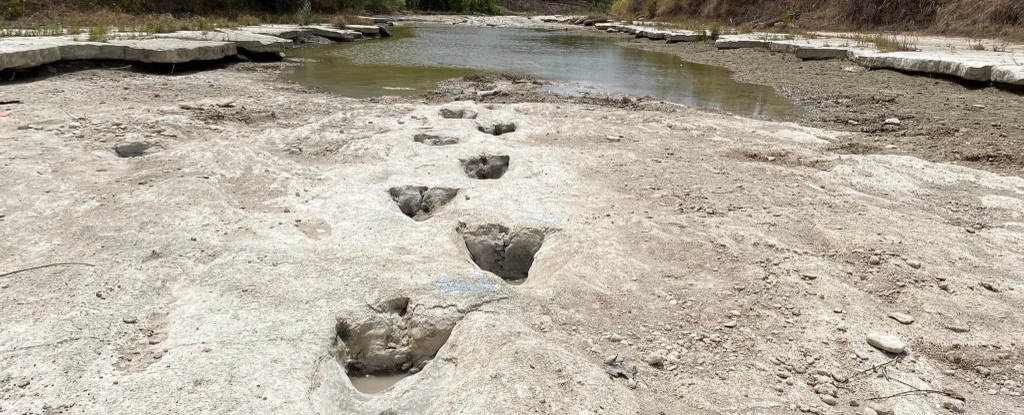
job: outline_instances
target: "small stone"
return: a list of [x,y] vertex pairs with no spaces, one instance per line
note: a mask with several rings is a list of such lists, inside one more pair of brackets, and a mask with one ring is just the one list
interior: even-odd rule
[[616,355],[610,355],[606,357],[603,364],[610,365],[614,364],[618,356]]
[[16,386],[20,388],[24,388],[28,386],[31,382],[29,379],[24,379],[18,382],[17,382]]
[[997,294],[1001,290],[994,285],[988,282],[980,282],[980,285],[987,290],[992,292],[996,292]]
[[958,400],[946,400],[943,404],[943,408],[944,408],[954,413],[965,413],[965,408],[963,402]]
[[888,118],[884,121],[884,125],[899,125],[901,124],[901,120],[895,117],[891,117],[893,118]]
[[893,319],[903,324],[907,325],[912,324],[915,320],[911,315],[903,313],[897,312],[891,312],[888,316]]
[[966,333],[970,331],[970,328],[966,325],[961,324],[957,323],[947,323],[944,327],[949,330],[958,333]]
[[834,406],[838,404],[838,400],[834,397],[830,395],[821,395],[821,400],[825,403],[831,406]]
[[870,405],[871,410],[872,408],[876,414],[881,415],[894,415],[894,411],[889,405],[882,403],[874,403]]
[[631,389],[636,389],[638,386],[638,382],[634,379],[630,379],[628,380],[627,381],[627,387],[629,387]]
[[613,334],[609,336],[609,341],[616,343],[623,341],[624,339],[621,335],[617,334]]
[[645,363],[646,363],[653,367],[661,367],[664,363],[664,357],[660,354],[652,352],[644,359]]
[[136,317],[132,316],[126,316],[122,318],[122,321],[127,324],[136,324],[138,321]]
[[865,407],[862,412],[863,415],[878,415],[878,413],[873,409],[869,407]]
[[873,255],[868,258],[868,263],[871,265],[878,265],[881,263],[881,259],[877,256]]
[[975,370],[982,376],[988,376],[991,374],[991,370],[984,366],[975,366]]
[[866,340],[868,344],[883,351],[896,354],[900,354],[904,352],[906,348],[905,342],[896,336],[878,333],[872,333],[867,336]]
[[737,326],[737,322],[735,320],[731,320],[725,323],[724,322],[724,326],[728,328],[733,328]]
[[922,265],[921,262],[915,259],[910,259],[906,261],[907,265],[915,269],[920,269]]

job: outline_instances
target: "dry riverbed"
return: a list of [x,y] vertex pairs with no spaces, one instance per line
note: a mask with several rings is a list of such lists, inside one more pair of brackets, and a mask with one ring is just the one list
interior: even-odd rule
[[[854,132],[815,113],[815,127],[735,117],[625,96],[566,98],[534,91],[542,82],[508,76],[445,82],[435,93],[419,98],[346,99],[284,83],[279,76],[284,63],[237,64],[172,75],[105,69],[70,71],[0,85],[0,98],[21,100],[0,123],[0,251],[0,413],[519,414],[527,413],[674,414],[869,414],[1018,413],[1024,406],[1024,309],[1024,178],[941,162],[940,152],[915,153],[921,110],[897,105],[907,97],[861,105],[863,127],[889,108],[906,122],[892,132]],[[417,372],[377,395],[357,393],[344,372],[407,371]],[[994,90],[975,90],[941,84],[931,93],[968,106]],[[884,148],[892,142],[907,154],[850,154],[849,148]],[[908,83],[925,82],[892,72],[851,75]],[[984,118],[999,105],[970,113]]]
[[[952,79],[905,74],[888,70],[869,71],[849,61],[803,61],[790,54],[757,49],[717,50],[711,42],[671,44],[643,39],[629,39],[622,42],[624,46],[673,54],[685,61],[720,66],[731,70],[738,81],[771,86],[808,110],[808,124],[823,128],[863,133],[835,143],[837,152],[856,154],[898,154],[911,155],[933,161],[955,163],[1002,173],[1020,175],[1024,172],[1024,155],[1018,150],[1024,146],[1024,100],[1019,90],[1009,91],[988,85],[966,83]],[[899,125],[887,125],[885,121],[892,118],[899,119]],[[602,35],[620,38],[624,35]]]

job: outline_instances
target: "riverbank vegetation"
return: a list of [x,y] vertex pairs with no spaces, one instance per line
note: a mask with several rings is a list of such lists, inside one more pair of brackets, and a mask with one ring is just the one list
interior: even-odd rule
[[976,37],[986,36],[1024,39],[1024,1],[1020,0],[616,0],[611,9],[613,16],[622,19],[656,19],[664,21],[686,21],[734,27],[745,26],[757,29],[779,26],[788,26],[817,30],[878,30],[927,31],[940,34]]

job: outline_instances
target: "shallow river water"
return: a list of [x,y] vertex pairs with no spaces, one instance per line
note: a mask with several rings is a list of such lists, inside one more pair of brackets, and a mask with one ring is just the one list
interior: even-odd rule
[[657,98],[690,106],[725,110],[739,115],[789,119],[797,117],[801,112],[792,102],[778,95],[770,87],[736,82],[727,70],[712,66],[688,63],[668,54],[637,50],[616,45],[615,40],[578,34],[521,29],[425,27],[421,28],[392,28],[393,37],[379,40],[353,42],[294,50],[290,55],[314,60],[296,68],[287,76],[300,84],[319,87],[346,96],[360,98],[385,95],[415,95],[430,91],[440,80],[474,74],[514,73],[555,81],[577,83],[581,87],[567,89],[570,94],[591,88]]

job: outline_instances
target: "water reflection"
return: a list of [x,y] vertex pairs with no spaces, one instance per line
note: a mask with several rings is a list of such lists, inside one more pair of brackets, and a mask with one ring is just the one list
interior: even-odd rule
[[605,90],[652,97],[691,106],[724,110],[742,115],[776,118],[796,118],[801,112],[793,103],[779,96],[769,87],[735,82],[727,70],[711,66],[687,63],[669,54],[644,51],[618,46],[610,39],[561,33],[519,29],[467,28],[447,28],[397,28],[392,39],[348,43],[298,50],[295,55],[319,60],[295,69],[290,78],[302,84],[322,87],[346,96],[365,97],[384,95],[413,95],[432,90],[439,80],[473,74],[502,73],[518,73],[556,81],[576,82]]

